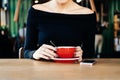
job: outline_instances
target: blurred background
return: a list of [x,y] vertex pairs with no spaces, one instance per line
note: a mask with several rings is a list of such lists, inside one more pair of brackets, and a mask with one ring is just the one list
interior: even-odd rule
[[[82,6],[87,7],[95,11],[96,13],[96,17],[97,23],[96,27],[95,44],[95,56],[93,57],[100,58],[120,58],[120,0],[73,0],[77,3]],[[19,48],[24,46],[25,35],[26,31],[26,26],[27,14],[30,7],[35,4],[40,4],[48,1],[50,0],[0,0],[0,38],[0,58],[18,58],[18,54]]]

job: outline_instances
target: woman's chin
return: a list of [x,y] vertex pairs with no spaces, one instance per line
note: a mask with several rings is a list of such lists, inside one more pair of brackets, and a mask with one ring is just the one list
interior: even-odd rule
[[68,2],[70,0],[55,0],[60,4],[64,4]]

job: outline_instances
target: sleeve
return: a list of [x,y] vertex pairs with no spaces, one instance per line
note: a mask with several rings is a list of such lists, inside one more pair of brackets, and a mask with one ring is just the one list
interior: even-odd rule
[[94,12],[94,15],[93,15],[87,20],[88,24],[86,24],[87,30],[86,29],[83,43],[83,58],[93,58],[94,56],[95,51],[94,50],[95,34],[96,26],[96,16]]
[[37,14],[33,8],[30,8],[28,13],[27,22],[26,35],[24,49],[24,58],[33,58],[33,54],[37,48],[37,42],[38,38],[37,37],[38,35],[37,26],[38,25],[37,22],[38,17],[37,19]]

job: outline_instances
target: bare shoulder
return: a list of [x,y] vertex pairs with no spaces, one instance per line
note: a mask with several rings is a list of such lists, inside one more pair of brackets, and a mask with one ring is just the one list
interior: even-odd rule
[[41,10],[45,11],[50,9],[47,7],[48,3],[46,2],[47,3],[40,4],[36,4],[32,6],[34,9],[39,10]]
[[88,8],[84,7],[83,8],[83,12],[90,14],[94,13],[94,11]]
[[82,6],[75,3],[74,5],[75,9],[74,8],[74,13],[79,14],[91,14],[95,12],[89,8],[85,7]]
[[86,7],[84,7],[80,6],[78,12],[80,12],[82,14],[90,14],[94,13],[94,11]]

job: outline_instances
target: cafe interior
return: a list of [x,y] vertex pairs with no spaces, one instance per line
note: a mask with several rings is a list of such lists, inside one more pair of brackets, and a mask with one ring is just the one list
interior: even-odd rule
[[[24,52],[24,43],[26,35],[26,28],[27,18],[28,12],[31,6],[35,4],[41,4],[46,2],[50,0],[0,0],[0,80],[118,80],[120,79],[119,75],[120,75],[120,27],[120,0],[75,0],[73,1],[80,5],[91,9],[92,10],[96,13],[96,30],[94,44],[95,49],[93,53],[94,57],[88,61],[88,63],[81,63],[79,66],[79,62],[71,63],[66,64],[67,60],[68,59],[63,60],[58,58],[58,62],[61,60],[62,63],[55,63],[50,61],[42,61],[27,59],[25,59],[22,53]],[[92,61],[96,62],[96,64],[90,63]],[[74,62],[74,59],[70,59],[73,60]]]
[[[78,4],[91,9],[96,12],[96,14],[97,26],[101,26],[102,29],[98,29],[96,30],[95,41],[95,52],[96,58],[120,58],[120,33],[119,35],[120,31],[120,0],[73,0]],[[24,46],[25,34],[26,21],[27,17],[27,13],[31,5],[44,3],[45,2],[50,1],[48,0],[1,0],[0,12],[1,16],[0,32],[0,58],[17,58],[19,55],[19,49]],[[99,37],[98,36],[98,35],[102,35],[102,39]],[[97,30],[101,31],[101,33],[97,32]]]

